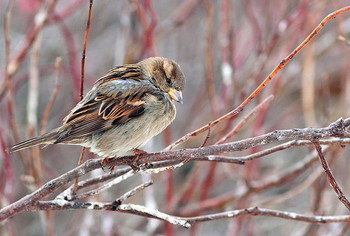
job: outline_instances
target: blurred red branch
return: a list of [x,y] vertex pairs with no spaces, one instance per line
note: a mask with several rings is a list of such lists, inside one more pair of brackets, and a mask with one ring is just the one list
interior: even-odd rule
[[[79,97],[80,95],[80,100],[83,100],[84,96],[84,89],[85,69],[85,65],[86,51],[87,47],[88,39],[90,28],[92,13],[93,0],[90,0],[88,15],[85,32],[83,45],[81,63],[81,69],[80,88],[80,92]],[[86,149],[85,147],[82,147],[78,162],[78,166],[82,164],[83,162],[84,156]],[[79,180],[79,178],[76,178],[75,181],[74,186],[72,191],[74,195],[76,192]]]
[[157,28],[155,34],[160,38],[174,31],[177,27],[181,26],[185,23],[187,22],[188,18],[192,17],[195,10],[200,4],[203,0],[187,0],[185,1],[181,1],[179,6],[173,12],[172,10],[172,15],[167,19],[162,22]]
[[73,85],[74,90],[73,92],[75,100],[75,101],[79,101],[80,87],[79,88],[80,84],[81,77],[79,77],[77,50],[75,44],[73,36],[69,29],[63,21],[59,23],[59,27],[63,35],[67,49],[68,53],[68,66]]
[[157,16],[155,12],[152,7],[151,0],[138,1],[134,0],[132,2],[135,4],[136,8],[136,13],[137,15],[144,32],[143,33],[143,43],[141,51],[141,56],[143,57],[156,56],[157,54],[154,39],[154,30],[157,24]]
[[328,21],[334,18],[338,15],[345,12],[350,10],[350,6],[347,6],[331,13],[322,20],[319,24],[305,40],[295,49],[288,56],[284,58],[257,88],[237,107],[235,109],[221,117],[198,129],[185,135],[166,148],[168,150],[174,149],[177,146],[191,138],[203,132],[227,119],[232,118],[236,116],[254,99],[275,76],[297,53],[301,51],[304,46],[321,30]]
[[55,62],[55,71],[54,86],[52,94],[46,107],[44,113],[42,117],[41,123],[40,132],[41,135],[45,133],[46,132],[46,128],[49,116],[55,101],[60,87],[59,85],[60,71],[62,58],[58,57]]
[[[8,65],[5,73],[11,78],[17,71],[19,67],[19,66],[27,54],[34,41],[38,35],[39,33],[46,24],[51,13],[52,13],[57,2],[57,0],[51,0],[48,4],[48,5],[47,9],[43,12],[41,12],[40,21],[31,29],[27,32],[26,38],[22,44],[21,48],[18,51],[13,58],[13,59],[8,62]],[[0,95],[0,101],[5,93],[7,92],[9,88],[7,84],[1,86]]]

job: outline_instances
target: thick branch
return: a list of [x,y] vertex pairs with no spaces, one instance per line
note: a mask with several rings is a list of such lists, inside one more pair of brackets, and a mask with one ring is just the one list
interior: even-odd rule
[[[203,156],[212,155],[228,152],[240,151],[255,147],[264,145],[275,142],[284,141],[292,139],[303,140],[310,140],[333,137],[350,137],[350,133],[346,129],[350,124],[350,117],[344,120],[341,118],[324,128],[308,128],[300,129],[278,130],[262,135],[255,137],[233,142],[190,149],[185,149],[177,151],[171,151],[155,153],[140,156],[139,160],[139,164],[141,164],[158,161],[173,160],[188,160],[186,159],[195,160]],[[121,164],[131,165],[131,157],[126,155],[126,157],[110,159],[106,163],[114,165]],[[240,161],[244,161],[242,158]]]

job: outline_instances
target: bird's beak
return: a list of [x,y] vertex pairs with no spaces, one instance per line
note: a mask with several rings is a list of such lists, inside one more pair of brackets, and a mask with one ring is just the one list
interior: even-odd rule
[[169,92],[168,93],[171,99],[176,101],[182,104],[183,102],[182,92],[175,89],[171,88]]

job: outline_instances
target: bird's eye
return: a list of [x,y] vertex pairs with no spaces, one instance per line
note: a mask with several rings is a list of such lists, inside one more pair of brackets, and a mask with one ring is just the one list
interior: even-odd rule
[[167,77],[166,78],[166,82],[169,84],[171,84],[171,79]]

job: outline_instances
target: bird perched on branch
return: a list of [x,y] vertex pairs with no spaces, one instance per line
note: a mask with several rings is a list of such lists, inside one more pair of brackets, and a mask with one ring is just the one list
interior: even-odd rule
[[126,156],[133,150],[142,146],[150,139],[161,132],[174,120],[176,113],[174,101],[182,103],[182,92],[185,82],[183,72],[175,61],[160,57],[152,57],[135,64],[128,64],[114,68],[107,74],[96,81],[93,87],[86,95],[71,111],[65,118],[62,126],[43,135],[19,143],[11,147],[8,151],[13,152],[41,144],[63,144],[80,145],[89,148],[94,153],[104,158]]

